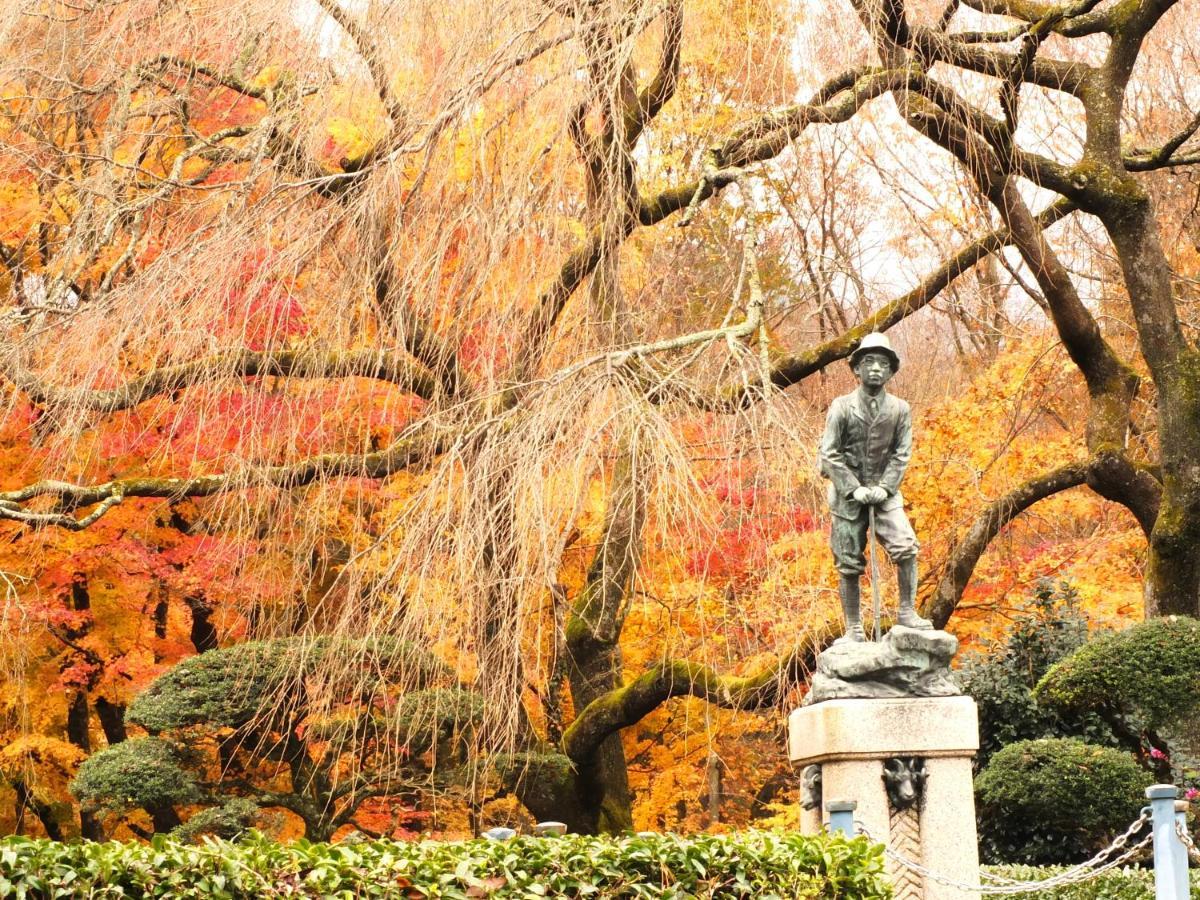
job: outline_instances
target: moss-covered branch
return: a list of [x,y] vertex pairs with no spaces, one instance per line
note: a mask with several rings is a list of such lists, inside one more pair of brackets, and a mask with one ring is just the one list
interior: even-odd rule
[[35,403],[76,407],[106,413],[128,409],[154,397],[187,387],[231,377],[243,378],[273,376],[318,379],[366,378],[393,383],[426,400],[434,395],[434,380],[428,371],[407,357],[389,351],[369,350],[341,351],[307,350],[284,350],[262,351],[241,350],[220,354],[186,363],[158,368],[112,389],[66,388],[48,384],[10,358],[3,366],[2,373]]
[[958,603],[979,559],[990,543],[1011,520],[1038,501],[1072,487],[1084,484],[1088,473],[1088,465],[1085,461],[1069,464],[1026,482],[991,503],[977,518],[965,536],[959,541],[950,557],[926,612],[937,628],[945,627]]
[[789,689],[803,682],[815,664],[816,655],[836,633],[835,625],[829,624],[809,636],[796,648],[773,665],[746,676],[722,675],[707,665],[684,660],[667,660],[659,663],[633,681],[601,696],[584,708],[564,733],[562,743],[564,754],[577,764],[588,760],[606,738],[639,721],[663,703],[674,697],[693,696],[724,708],[749,711],[771,708],[779,703]]
[[[64,481],[44,480],[12,491],[0,492],[0,519],[9,519],[31,525],[48,525],[82,531],[113,507],[130,498],[154,498],[173,499],[211,496],[231,491],[260,487],[294,488],[327,479],[350,477],[379,479],[424,462],[449,446],[454,434],[418,434],[403,438],[382,451],[357,454],[322,454],[288,465],[258,467],[242,473],[223,473],[186,478],[145,476],[120,479],[94,485],[79,485]],[[27,505],[38,497],[55,497],[60,508],[75,510],[96,506],[92,513],[78,518],[69,512],[39,511]]]
[[1089,9],[1081,13],[1073,11],[1077,4],[1048,2],[1048,0],[962,0],[966,6],[986,14],[1006,16],[1031,24],[1051,19],[1055,21],[1050,30],[1068,37],[1075,37],[1111,31],[1122,21],[1122,4],[1111,5],[1099,10]]
[[[944,262],[907,293],[887,304],[855,326],[834,338],[808,350],[780,358],[771,368],[771,381],[776,387],[785,388],[798,383],[836,361],[848,357],[865,335],[873,331],[885,331],[927,305],[958,277],[987,256],[1000,250],[1012,240],[1007,229],[999,228],[973,241]],[[713,407],[732,409],[750,405],[762,396],[759,392],[739,385]],[[1070,201],[1061,198],[1040,213],[1036,220],[1044,227],[1048,227],[1076,209]]]

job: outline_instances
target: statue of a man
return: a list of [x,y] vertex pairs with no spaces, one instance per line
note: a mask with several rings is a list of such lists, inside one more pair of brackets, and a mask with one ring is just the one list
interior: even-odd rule
[[907,402],[887,393],[884,386],[899,369],[900,359],[885,335],[877,332],[867,335],[850,356],[849,363],[860,383],[858,390],[835,399],[830,407],[820,449],[820,474],[829,479],[828,498],[832,514],[831,548],[840,577],[839,592],[845,620],[845,633],[839,641],[866,641],[860,615],[860,577],[864,571],[870,507],[874,509],[875,535],[897,568],[899,589],[898,624],[927,630],[933,625],[915,612],[918,540],[904,511],[900,485],[911,455],[912,441],[911,411]]

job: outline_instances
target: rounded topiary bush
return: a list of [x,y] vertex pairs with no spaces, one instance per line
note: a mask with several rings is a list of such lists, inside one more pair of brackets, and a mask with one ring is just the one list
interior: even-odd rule
[[1144,727],[1159,728],[1178,723],[1195,715],[1200,708],[1200,620],[1173,616],[1144,622],[1122,631],[1098,636],[1050,669],[1037,686],[1033,696],[1039,704],[1064,711],[1100,710],[1115,714],[1135,714]]
[[181,753],[173,743],[153,737],[123,741],[105,748],[84,761],[69,788],[86,810],[119,811],[138,808],[152,809],[170,807],[175,804],[194,802],[200,798],[200,791],[192,775],[184,768]]
[[1154,779],[1126,753],[1072,739],[1053,738],[1017,742],[999,750],[975,780],[981,849],[988,862],[1043,864],[1079,862],[1103,847],[1135,819],[1146,802],[1144,790]]

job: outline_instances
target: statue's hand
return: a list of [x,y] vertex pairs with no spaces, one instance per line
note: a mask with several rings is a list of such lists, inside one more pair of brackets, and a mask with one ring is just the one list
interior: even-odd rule
[[865,486],[860,486],[853,491],[853,499],[862,504],[872,504],[873,488]]
[[878,504],[884,502],[888,497],[887,490],[879,486],[875,486],[868,489],[871,492],[871,496],[868,502],[872,504]]

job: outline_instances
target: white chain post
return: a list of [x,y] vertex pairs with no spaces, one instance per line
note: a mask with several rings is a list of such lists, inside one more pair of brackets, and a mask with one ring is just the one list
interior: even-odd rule
[[1177,786],[1159,784],[1146,788],[1146,796],[1150,800],[1153,822],[1153,835],[1155,878],[1155,900],[1188,900],[1187,867],[1186,847],[1179,837],[1176,818],[1175,802],[1178,795]]

